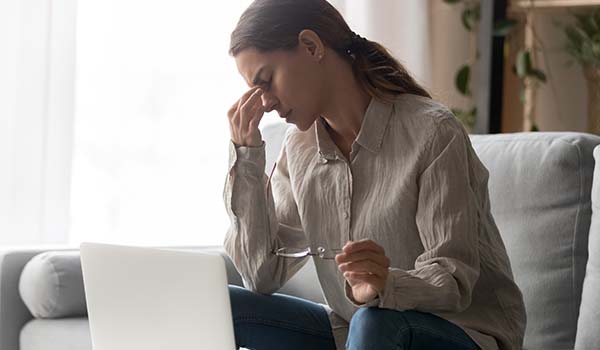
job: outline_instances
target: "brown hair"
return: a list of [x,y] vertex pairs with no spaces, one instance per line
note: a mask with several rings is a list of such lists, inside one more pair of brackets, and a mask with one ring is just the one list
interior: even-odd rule
[[395,95],[408,93],[431,98],[430,94],[413,79],[402,65],[381,44],[356,36],[338,11],[325,0],[255,0],[243,13],[231,35],[229,54],[234,56],[243,50],[252,47],[262,52],[266,52],[278,49],[291,50],[298,46],[298,34],[305,29],[313,30],[319,36],[326,46],[332,49],[351,64],[355,76],[371,97],[377,97],[390,103]]

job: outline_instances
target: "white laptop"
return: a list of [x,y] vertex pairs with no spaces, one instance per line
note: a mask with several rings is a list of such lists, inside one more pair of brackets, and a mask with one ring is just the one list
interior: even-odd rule
[[206,349],[221,350],[235,350],[235,344],[225,265],[223,258],[217,254],[208,254],[164,249],[121,246],[85,242],[81,244],[81,259],[93,350],[163,350],[167,349],[190,350]]

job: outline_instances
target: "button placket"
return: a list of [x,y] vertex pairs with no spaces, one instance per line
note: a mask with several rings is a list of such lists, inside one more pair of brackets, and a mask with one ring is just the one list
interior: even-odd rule
[[342,159],[345,169],[345,182],[346,188],[345,195],[342,201],[342,216],[344,220],[344,228],[346,232],[346,237],[348,237],[348,240],[353,240],[351,232],[351,209],[352,187],[352,176],[350,167],[347,161]]

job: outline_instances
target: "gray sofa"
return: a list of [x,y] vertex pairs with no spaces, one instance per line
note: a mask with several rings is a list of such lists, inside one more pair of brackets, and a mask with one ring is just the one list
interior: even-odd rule
[[[507,248],[516,281],[523,291],[527,311],[528,323],[524,345],[524,349],[600,349],[600,302],[596,300],[600,285],[600,169],[594,170],[594,159],[600,159],[600,137],[588,134],[569,132],[545,132],[486,135],[471,135],[471,141],[477,153],[490,172],[489,184],[491,208]],[[76,249],[37,248],[5,249],[0,248],[0,350],[87,350],[91,348],[78,254]],[[323,302],[313,265],[309,263],[282,288],[281,292]],[[267,143],[267,169],[271,167],[278,154],[286,125],[273,125],[262,129]],[[240,285],[242,281],[227,258],[230,283]],[[221,250],[221,247],[181,247],[193,250]]]

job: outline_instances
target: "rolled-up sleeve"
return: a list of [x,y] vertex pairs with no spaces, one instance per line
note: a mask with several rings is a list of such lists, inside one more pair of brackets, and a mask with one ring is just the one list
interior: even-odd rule
[[480,259],[478,249],[479,226],[477,202],[469,174],[469,151],[470,143],[468,135],[460,123],[452,115],[441,119],[432,136],[423,158],[425,166],[418,180],[419,191],[416,222],[424,250],[416,260],[414,270],[390,269],[385,288],[379,295],[378,307],[400,310],[414,309],[426,312],[460,312],[470,305],[472,291],[480,273]]
[[273,252],[281,246],[298,247],[307,246],[305,234],[302,229],[291,187],[287,165],[286,150],[284,146],[270,180],[265,173],[265,142],[259,147],[249,147],[237,146],[231,141],[229,169],[223,193],[226,209],[230,219],[230,226],[225,238],[224,247],[243,279],[246,288],[260,293],[269,294],[277,290],[297,271],[306,263],[307,259],[289,259],[277,257]]

